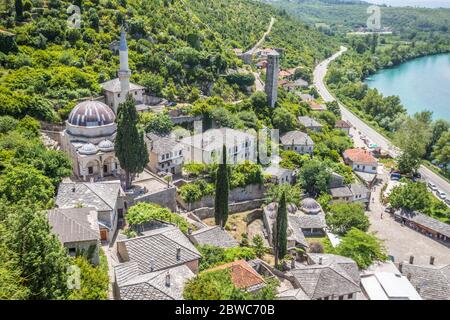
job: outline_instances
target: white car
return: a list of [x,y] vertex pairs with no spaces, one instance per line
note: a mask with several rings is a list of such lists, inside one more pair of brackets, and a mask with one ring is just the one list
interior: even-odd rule
[[432,191],[436,191],[437,189],[436,185],[430,182],[429,184],[428,182],[428,186]]
[[437,189],[436,193],[439,198],[445,200],[447,196],[445,195],[447,194],[442,191],[438,190]]

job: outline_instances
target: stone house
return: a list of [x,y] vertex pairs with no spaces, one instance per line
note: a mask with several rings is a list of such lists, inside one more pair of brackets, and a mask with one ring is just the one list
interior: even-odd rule
[[378,162],[376,158],[368,151],[364,149],[358,148],[354,148],[352,149],[348,149],[344,151],[343,156],[344,161],[347,165],[351,166],[354,171],[375,174],[377,173]]
[[321,124],[316,120],[308,116],[299,116],[298,119],[299,123],[305,128],[315,132],[320,132],[324,126]]
[[70,256],[74,256],[78,254],[89,254],[89,257],[92,264],[98,265],[99,261],[99,247],[100,233],[96,208],[68,208],[64,209],[56,208],[47,211],[47,216],[51,231],[55,234],[66,249]]
[[145,139],[149,155],[149,161],[148,166],[153,173],[164,172],[174,174],[181,174],[183,163],[183,146],[170,137],[168,136],[161,136],[151,133],[146,133]]
[[88,207],[93,208],[97,211],[98,219],[98,223],[100,230],[100,240],[110,241],[113,237],[116,231],[118,223],[118,219],[122,218],[127,208],[127,204],[123,190],[119,181],[99,182],[92,183],[82,182],[75,182],[63,181],[59,186],[56,198],[56,204],[59,209],[76,208],[83,208]]
[[117,241],[117,252],[120,263],[114,267],[115,276],[114,291],[115,299],[130,300],[134,299],[151,300],[178,300],[182,299],[183,288],[187,280],[191,279],[198,273],[200,253],[184,234],[175,225],[171,225],[144,232],[142,236],[124,240]]
[[282,146],[282,150],[289,150],[294,151],[299,154],[308,154],[312,155],[314,148],[314,144],[313,140],[309,136],[309,135],[303,132],[299,131],[289,131],[281,136],[280,139]]
[[221,157],[223,145],[225,145],[227,149],[227,162],[231,164],[235,164],[246,161],[256,161],[256,137],[249,133],[243,131],[227,128],[221,128],[217,129],[211,129],[199,134],[181,139],[180,141],[183,146],[183,156],[185,162],[217,163],[219,161],[223,161]]

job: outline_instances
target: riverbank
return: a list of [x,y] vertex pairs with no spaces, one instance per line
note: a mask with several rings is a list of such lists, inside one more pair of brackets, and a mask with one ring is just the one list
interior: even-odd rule
[[410,115],[426,110],[433,111],[433,119],[444,119],[450,122],[450,92],[448,88],[450,85],[450,53],[443,53],[424,56],[407,61],[393,68],[388,68],[380,70],[374,74],[364,79],[364,83],[373,89],[377,89],[384,96],[399,96],[402,104]]

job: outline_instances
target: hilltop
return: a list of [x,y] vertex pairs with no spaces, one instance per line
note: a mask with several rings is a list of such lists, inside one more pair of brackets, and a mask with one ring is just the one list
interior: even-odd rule
[[[235,47],[247,48],[263,34],[271,17],[276,19],[273,31],[265,44],[285,49],[286,55],[282,62],[283,66],[303,65],[309,69],[318,61],[333,52],[337,46],[334,39],[311,29],[269,5],[247,0],[199,0],[156,0],[152,1],[136,0],[106,1],[75,1],[81,9],[81,28],[69,28],[68,20],[71,15],[65,12],[72,2],[66,1],[26,1],[22,21],[15,21],[13,0],[0,17],[0,28],[15,34],[15,45],[0,47],[0,100],[4,101],[0,114],[21,117],[28,115],[47,121],[57,121],[66,117],[77,99],[98,95],[100,91],[99,83],[115,77],[118,64],[118,56],[114,49],[114,42],[118,40],[120,27],[125,21],[128,28],[130,56],[130,66],[133,72],[133,81],[142,85],[154,95],[182,100],[192,100],[202,93],[208,95],[218,79],[232,69],[237,70],[241,64],[231,49]],[[235,87],[223,81],[218,84],[221,90],[240,91]]]

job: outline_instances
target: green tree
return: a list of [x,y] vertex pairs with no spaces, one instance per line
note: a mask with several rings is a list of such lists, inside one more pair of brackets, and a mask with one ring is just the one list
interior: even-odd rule
[[341,240],[340,244],[335,249],[336,254],[351,258],[357,263],[358,267],[364,269],[371,265],[375,261],[384,261],[387,259],[386,250],[382,242],[372,234],[368,234],[356,228],[351,228]]
[[155,220],[159,220],[175,224],[182,232],[187,233],[190,226],[186,219],[179,215],[170,211],[168,208],[162,207],[158,204],[145,202],[140,202],[130,207],[126,215],[127,220],[130,225],[137,228],[141,224]]
[[411,211],[421,211],[430,206],[431,202],[430,196],[427,189],[426,185],[423,183],[417,183],[409,182],[405,185],[394,187],[389,196],[389,200],[390,204],[393,208],[398,209],[402,208]]
[[172,131],[173,127],[173,123],[170,117],[165,113],[158,113],[152,117],[146,122],[145,127],[145,131],[147,132],[151,132],[158,135],[167,135]]
[[422,158],[426,152],[426,146],[431,138],[431,133],[427,124],[416,118],[408,118],[394,135],[394,143],[400,148],[402,152],[398,160],[399,169],[403,172],[408,173],[417,170],[420,165]]
[[73,264],[80,268],[81,281],[79,289],[72,289],[68,298],[70,300],[104,300],[108,299],[108,288],[109,284],[108,267],[106,259],[102,251],[100,258],[100,264],[97,266],[93,266],[84,256],[79,256],[73,259]]
[[21,21],[23,18],[23,1],[21,0],[15,0],[15,5],[16,19],[17,21]]
[[326,217],[327,224],[331,229],[334,232],[340,235],[344,235],[353,227],[358,229],[362,231],[367,231],[370,225],[369,220],[364,211],[363,205],[359,203],[335,203],[330,206],[330,210]]
[[325,163],[316,159],[314,159],[304,164],[304,165],[300,170],[298,174],[299,181],[302,188],[306,191],[312,196],[316,196],[323,192],[327,191],[329,181],[331,177],[331,174],[329,169]]
[[332,112],[336,117],[340,118],[341,116],[341,114],[339,106],[337,101],[336,100],[332,100],[334,101],[328,102],[327,101],[326,106],[328,110],[328,111]]
[[216,181],[216,188],[214,208],[215,223],[223,228],[225,226],[228,218],[228,206],[229,184],[229,174],[227,164],[227,160],[226,147],[227,146],[223,145],[222,152],[222,161],[219,165],[217,170]]
[[5,224],[10,232],[7,242],[8,247],[17,255],[17,265],[22,271],[22,275],[24,282],[30,293],[29,299],[63,299],[67,298],[68,291],[67,280],[67,269],[69,265],[69,258],[65,250],[55,235],[51,233],[45,214],[36,210],[28,205],[21,203],[22,204],[9,208],[10,212],[7,217]]
[[0,175],[0,196],[2,197],[11,203],[16,203],[22,200],[27,200],[32,203],[39,204],[43,206],[48,206],[54,195],[55,189],[50,179],[41,173],[42,172],[29,165],[22,164],[20,165],[8,167],[2,175]]
[[294,114],[293,114],[288,110],[285,108],[276,108],[273,113],[272,120],[274,129],[279,129],[282,133],[290,131],[295,129],[297,125],[297,120]]
[[433,149],[432,157],[436,160],[437,163],[443,166],[446,170],[450,170],[448,167],[449,167],[450,161],[450,131],[448,131],[442,134],[442,135],[435,145]]
[[252,240],[255,250],[255,252],[258,258],[262,258],[264,256],[265,252],[264,241],[261,235],[257,234],[259,235],[255,235]]
[[197,277],[187,281],[183,293],[184,299],[189,300],[245,300],[248,296],[248,294],[234,286],[231,279],[231,269],[225,269],[223,270],[201,272]]
[[270,184],[265,195],[265,203],[268,204],[272,202],[279,202],[284,193],[290,204],[300,205],[302,193],[301,187],[297,184],[295,185],[291,185],[287,183],[282,184]]
[[126,189],[130,188],[134,174],[142,172],[149,161],[147,147],[144,140],[143,132],[139,131],[137,126],[138,120],[137,114],[133,98],[129,94],[125,102],[119,105],[117,121],[117,134],[115,142],[115,152],[121,167],[125,172]]
[[7,247],[7,239],[9,235],[4,225],[0,224],[0,300],[18,300],[27,299],[29,295],[29,290],[24,284],[25,280],[22,276],[22,272],[17,263],[17,255]]
[[287,218],[286,195],[283,191],[278,206],[277,215],[273,230],[273,245],[275,254],[275,267],[278,267],[279,260],[283,259],[287,253],[287,229],[288,223]]

